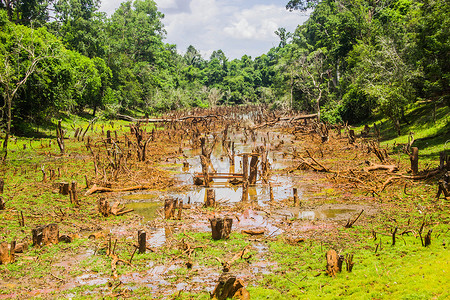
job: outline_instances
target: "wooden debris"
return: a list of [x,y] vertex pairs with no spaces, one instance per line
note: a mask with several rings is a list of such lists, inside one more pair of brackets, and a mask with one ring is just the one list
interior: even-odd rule
[[95,184],[90,188],[90,189],[86,191],[85,195],[87,196],[95,193],[110,192],[123,192],[128,191],[143,190],[150,189],[153,187],[145,185],[141,185],[124,188],[119,188],[115,189],[106,187],[100,187]]
[[98,204],[97,208],[99,213],[104,216],[106,217],[112,214],[112,215],[119,216],[133,211],[133,209],[125,209],[125,205],[121,204],[120,201],[116,201],[112,206],[110,206],[109,201],[104,198],[99,198],[97,204]]
[[228,239],[231,232],[233,220],[230,218],[213,218],[209,220],[211,225],[212,235],[213,240]]
[[[438,185],[438,191],[436,196],[436,200],[439,199],[442,193],[447,200],[450,196],[450,171],[448,171],[443,177],[443,178],[439,180]],[[2,201],[0,196],[0,210],[1,208],[1,201]]]
[[0,196],[0,210],[4,210],[6,205],[6,203],[3,198],[4,197]]
[[347,224],[346,222],[345,228],[351,228],[354,224],[357,221],[364,211],[364,209],[362,209],[358,216],[352,221],[351,222],[349,218],[347,222]]
[[264,229],[257,229],[253,230],[247,229],[249,230],[242,230],[242,233],[250,235],[262,235],[266,232],[265,231]]

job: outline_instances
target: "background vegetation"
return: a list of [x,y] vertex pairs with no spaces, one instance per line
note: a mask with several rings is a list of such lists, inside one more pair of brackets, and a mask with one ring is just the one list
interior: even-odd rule
[[253,103],[265,103],[274,108],[289,108],[311,112],[321,112],[322,119],[331,122],[346,121],[355,124],[376,114],[389,120],[399,131],[409,104],[424,100],[431,103],[432,111],[449,104],[450,54],[449,32],[450,24],[450,1],[425,0],[294,0],[287,3],[286,9],[313,9],[309,20],[291,33],[280,27],[275,33],[280,37],[279,46],[254,59],[246,55],[239,59],[228,59],[222,50],[214,51],[209,59],[204,59],[194,46],[189,46],[183,56],[177,53],[176,45],[164,43],[165,33],[162,16],[153,0],[124,1],[111,17],[98,11],[100,0],[1,0],[0,5],[0,98],[4,131],[18,134],[26,132],[30,125],[44,124],[57,114],[89,112],[95,116],[99,109],[108,114],[133,111],[143,114],[152,114],[180,108]]

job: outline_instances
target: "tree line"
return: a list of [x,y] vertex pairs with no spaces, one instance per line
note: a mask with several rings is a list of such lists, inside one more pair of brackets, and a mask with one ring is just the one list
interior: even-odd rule
[[448,105],[450,52],[449,35],[450,26],[449,1],[425,0],[291,0],[285,7],[290,10],[311,10],[310,19],[291,33],[280,27],[275,33],[280,38],[280,44],[255,59],[245,55],[239,59],[228,59],[223,51],[218,49],[206,60],[194,46],[189,46],[184,55],[178,54],[176,46],[164,42],[166,33],[162,21],[164,17],[152,0],[124,1],[110,17],[99,11],[100,0],[0,0],[0,99],[3,129],[8,135],[10,131],[19,132],[28,124],[37,124],[60,112],[80,113],[87,110],[95,116],[100,110],[104,113],[113,115],[118,112],[138,111],[149,114],[188,107],[202,107],[251,103],[264,103],[273,108],[286,108],[319,113],[323,120],[334,122],[342,121],[357,122],[364,120],[376,112],[390,119],[398,130],[406,105],[421,99],[431,101],[437,105]]

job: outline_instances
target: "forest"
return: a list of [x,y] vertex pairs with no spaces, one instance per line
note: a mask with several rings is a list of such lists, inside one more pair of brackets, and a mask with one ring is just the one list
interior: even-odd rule
[[0,139],[0,299],[276,299],[448,299],[450,199],[450,1],[443,0],[285,0],[285,10],[309,12],[309,19],[291,32],[280,26],[275,32],[278,46],[257,57],[230,58],[219,48],[206,59],[194,44],[183,50],[167,42],[163,15],[154,0],[123,1],[111,16],[100,10],[100,0],[0,0]]
[[11,130],[18,133],[25,132],[28,126],[45,122],[56,113],[80,113],[87,109],[95,116],[99,110],[107,114],[131,111],[150,115],[177,109],[226,105],[263,103],[273,108],[286,108],[302,111],[320,113],[323,121],[358,123],[377,113],[388,118],[397,129],[401,126],[406,106],[421,100],[431,101],[437,106],[448,105],[450,56],[449,29],[449,1],[420,0],[336,1],[290,1],[285,8],[292,10],[314,8],[308,21],[291,33],[280,27],[276,33],[280,39],[279,45],[255,59],[245,55],[241,58],[230,60],[222,50],[216,49],[208,59],[204,59],[193,45],[182,56],[177,53],[177,46],[164,43],[165,35],[162,16],[153,0],[124,1],[110,17],[99,11],[99,0],[56,0],[52,1],[30,0],[5,1],[0,2],[1,38],[0,60],[2,118],[4,129],[8,121],[8,111],[12,111],[11,118]]

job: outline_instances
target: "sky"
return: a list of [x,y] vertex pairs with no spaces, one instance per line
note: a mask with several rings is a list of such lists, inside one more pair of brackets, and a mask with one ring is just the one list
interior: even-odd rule
[[[228,59],[240,58],[245,54],[255,58],[267,52],[273,47],[278,46],[280,39],[274,32],[280,27],[284,27],[289,32],[294,32],[296,27],[307,20],[308,15],[299,11],[289,12],[284,7],[289,0],[162,0],[154,0],[157,4],[158,10],[165,15],[163,21],[167,34],[165,43],[176,44],[178,53],[183,54],[190,45],[194,46],[202,55],[207,60],[214,50],[222,50]],[[123,0],[103,0],[99,10],[111,15]]]

